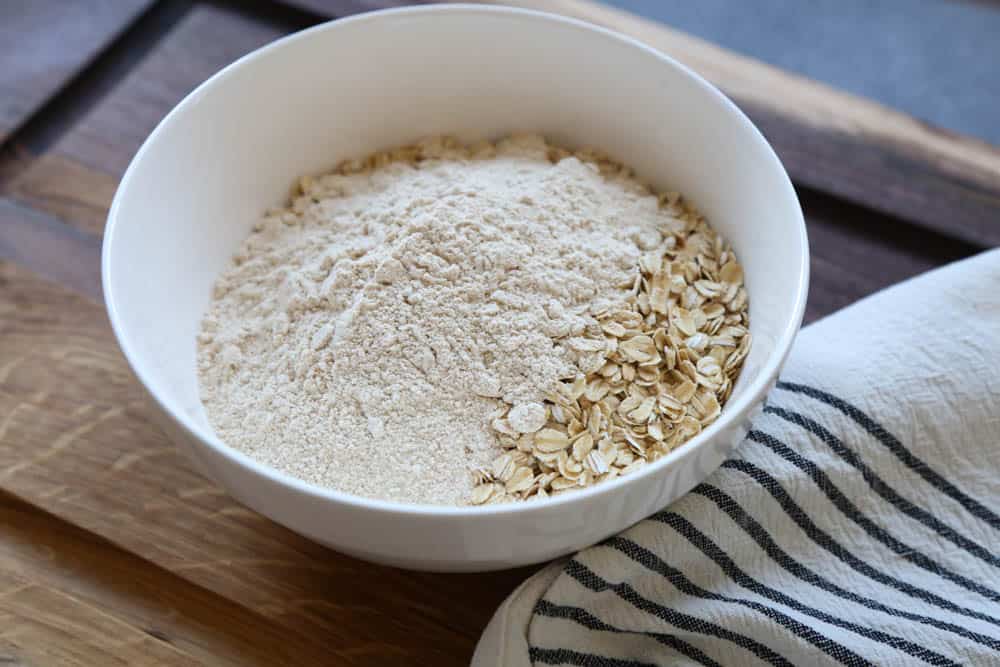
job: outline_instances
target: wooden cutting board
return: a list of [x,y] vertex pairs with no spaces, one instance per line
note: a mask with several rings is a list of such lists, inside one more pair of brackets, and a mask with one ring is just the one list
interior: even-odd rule
[[[293,665],[463,665],[494,608],[531,570],[482,575],[435,575],[404,572],[352,560],[305,540],[239,505],[194,471],[153,424],[108,327],[100,301],[98,262],[104,217],[120,175],[143,138],[182,96],[225,64],[266,42],[326,18],[390,3],[310,0],[240,3],[137,2],[109,13],[101,0],[81,0],[80,21],[89,21],[86,43],[21,37],[62,68],[33,82],[30,58],[1,55],[8,71],[0,71],[0,91],[11,90],[25,102],[0,111],[0,131],[8,134],[0,162],[0,533],[0,663],[31,665],[157,664]],[[540,0],[519,3],[583,18],[629,33],[673,55],[719,84],[762,126],[801,188],[813,251],[813,278],[808,318],[814,319],[894,282],[997,243],[1000,234],[1000,153],[993,147],[924,126],[905,115],[745,58],[669,29],[584,0]],[[24,32],[56,30],[45,24]]]

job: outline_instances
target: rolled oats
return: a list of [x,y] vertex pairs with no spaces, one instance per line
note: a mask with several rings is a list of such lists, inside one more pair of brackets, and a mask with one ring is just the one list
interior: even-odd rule
[[[558,494],[631,473],[682,445],[718,418],[751,346],[743,271],[734,254],[698,214],[687,206],[676,193],[659,199],[678,216],[665,228],[658,249],[642,254],[627,302],[618,306],[591,309],[600,327],[568,339],[566,344],[577,352],[600,355],[592,361],[593,370],[560,383],[545,406],[532,407],[530,424],[524,418],[529,408],[514,406],[494,422],[494,428],[501,439],[519,431],[534,433],[532,448],[517,447],[525,458],[515,463],[506,455],[493,464],[492,479],[505,481],[505,499],[527,499]],[[483,497],[496,502],[496,483],[477,486],[473,501]],[[513,478],[500,479],[517,465]]]

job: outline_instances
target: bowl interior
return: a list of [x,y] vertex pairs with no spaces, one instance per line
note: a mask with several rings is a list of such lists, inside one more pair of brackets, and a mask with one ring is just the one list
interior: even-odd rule
[[321,26],[258,51],[223,71],[188,97],[153,133],[130,166],[115,200],[107,229],[104,273],[107,300],[120,340],[134,368],[160,403],[204,439],[214,440],[198,397],[195,337],[215,279],[264,209],[283,202],[298,175],[326,170],[342,159],[409,142],[426,135],[449,133],[470,140],[521,130],[536,131],[569,146],[596,146],[628,165],[656,187],[684,192],[734,245],[745,267],[754,344],[730,405],[748,391],[799,322],[806,253],[800,208],[790,184],[768,145],[734,107],[684,69],[634,42],[573,22],[528,12],[469,7],[379,13]]

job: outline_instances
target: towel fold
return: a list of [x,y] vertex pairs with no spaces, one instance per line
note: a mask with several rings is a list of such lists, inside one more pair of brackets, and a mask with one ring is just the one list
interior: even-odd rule
[[473,667],[544,665],[632,667],[659,665],[1000,665],[1000,251],[993,251],[930,273],[881,292],[804,329],[762,415],[732,459],[682,499],[617,536],[549,566],[528,580],[499,608],[477,647]]

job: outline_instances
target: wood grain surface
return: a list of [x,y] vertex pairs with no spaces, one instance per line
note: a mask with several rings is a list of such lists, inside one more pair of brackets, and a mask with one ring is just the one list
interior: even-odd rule
[[[349,12],[384,2],[296,0],[292,9],[267,1],[190,3],[162,0],[150,11],[169,14],[169,20],[134,23],[84,75],[101,85],[73,87],[9,138],[0,151],[0,664],[31,665],[159,664],[286,665],[464,665],[491,612],[531,569],[484,575],[436,575],[412,573],[366,564],[323,548],[242,507],[192,469],[152,423],[140,390],[117,348],[100,303],[99,250],[106,211],[123,170],[145,136],[178,100],[212,73],[251,49],[321,19],[320,12]],[[780,137],[792,136],[783,118],[772,134],[798,181],[812,247],[812,280],[807,320],[815,319],[881,288],[994,243],[991,227],[977,228],[959,205],[955,224],[930,223],[893,203],[894,217],[848,203],[862,200],[831,186],[835,142],[845,135],[866,137],[879,123],[857,110],[871,104],[850,98],[839,108],[816,115],[820,130],[782,149]],[[532,5],[584,16],[660,44],[734,92],[759,65],[677,33],[580,0],[540,0]],[[958,150],[965,142],[909,126],[878,133],[873,144],[892,148],[877,169],[896,174],[897,156],[930,150],[923,159],[963,164],[979,177],[993,169],[993,149]],[[759,75],[772,86],[752,99],[764,99],[791,85],[806,109],[836,102],[840,94],[774,70]],[[800,170],[817,155],[832,164],[819,178],[796,173],[793,150],[802,150]],[[750,93],[739,100],[751,109]]]
[[53,95],[105,48],[146,9],[153,4],[154,0],[36,0],[19,2],[0,5],[0,88],[0,141],[19,127]]
[[[203,664],[238,667],[244,665],[298,665],[323,664],[330,653],[322,637],[313,637],[275,625],[261,614],[193,584],[82,529],[53,517],[7,494],[0,494],[0,573],[49,592],[51,597],[74,600],[73,615],[83,618],[112,618],[133,638],[145,636]],[[37,643],[15,641],[16,628],[0,623],[0,647],[5,647],[0,649],[0,664],[14,656],[28,664]],[[45,622],[46,609],[22,610],[20,616],[28,616],[30,622]],[[86,662],[87,666],[118,663]],[[5,609],[4,598],[0,595],[0,611]],[[34,664],[52,664],[38,660]]]
[[96,301],[100,300],[101,292],[99,271],[100,267],[100,238],[92,234],[70,227],[45,212],[25,207],[9,199],[0,198],[0,258],[20,265],[62,285],[72,285],[74,289]]

